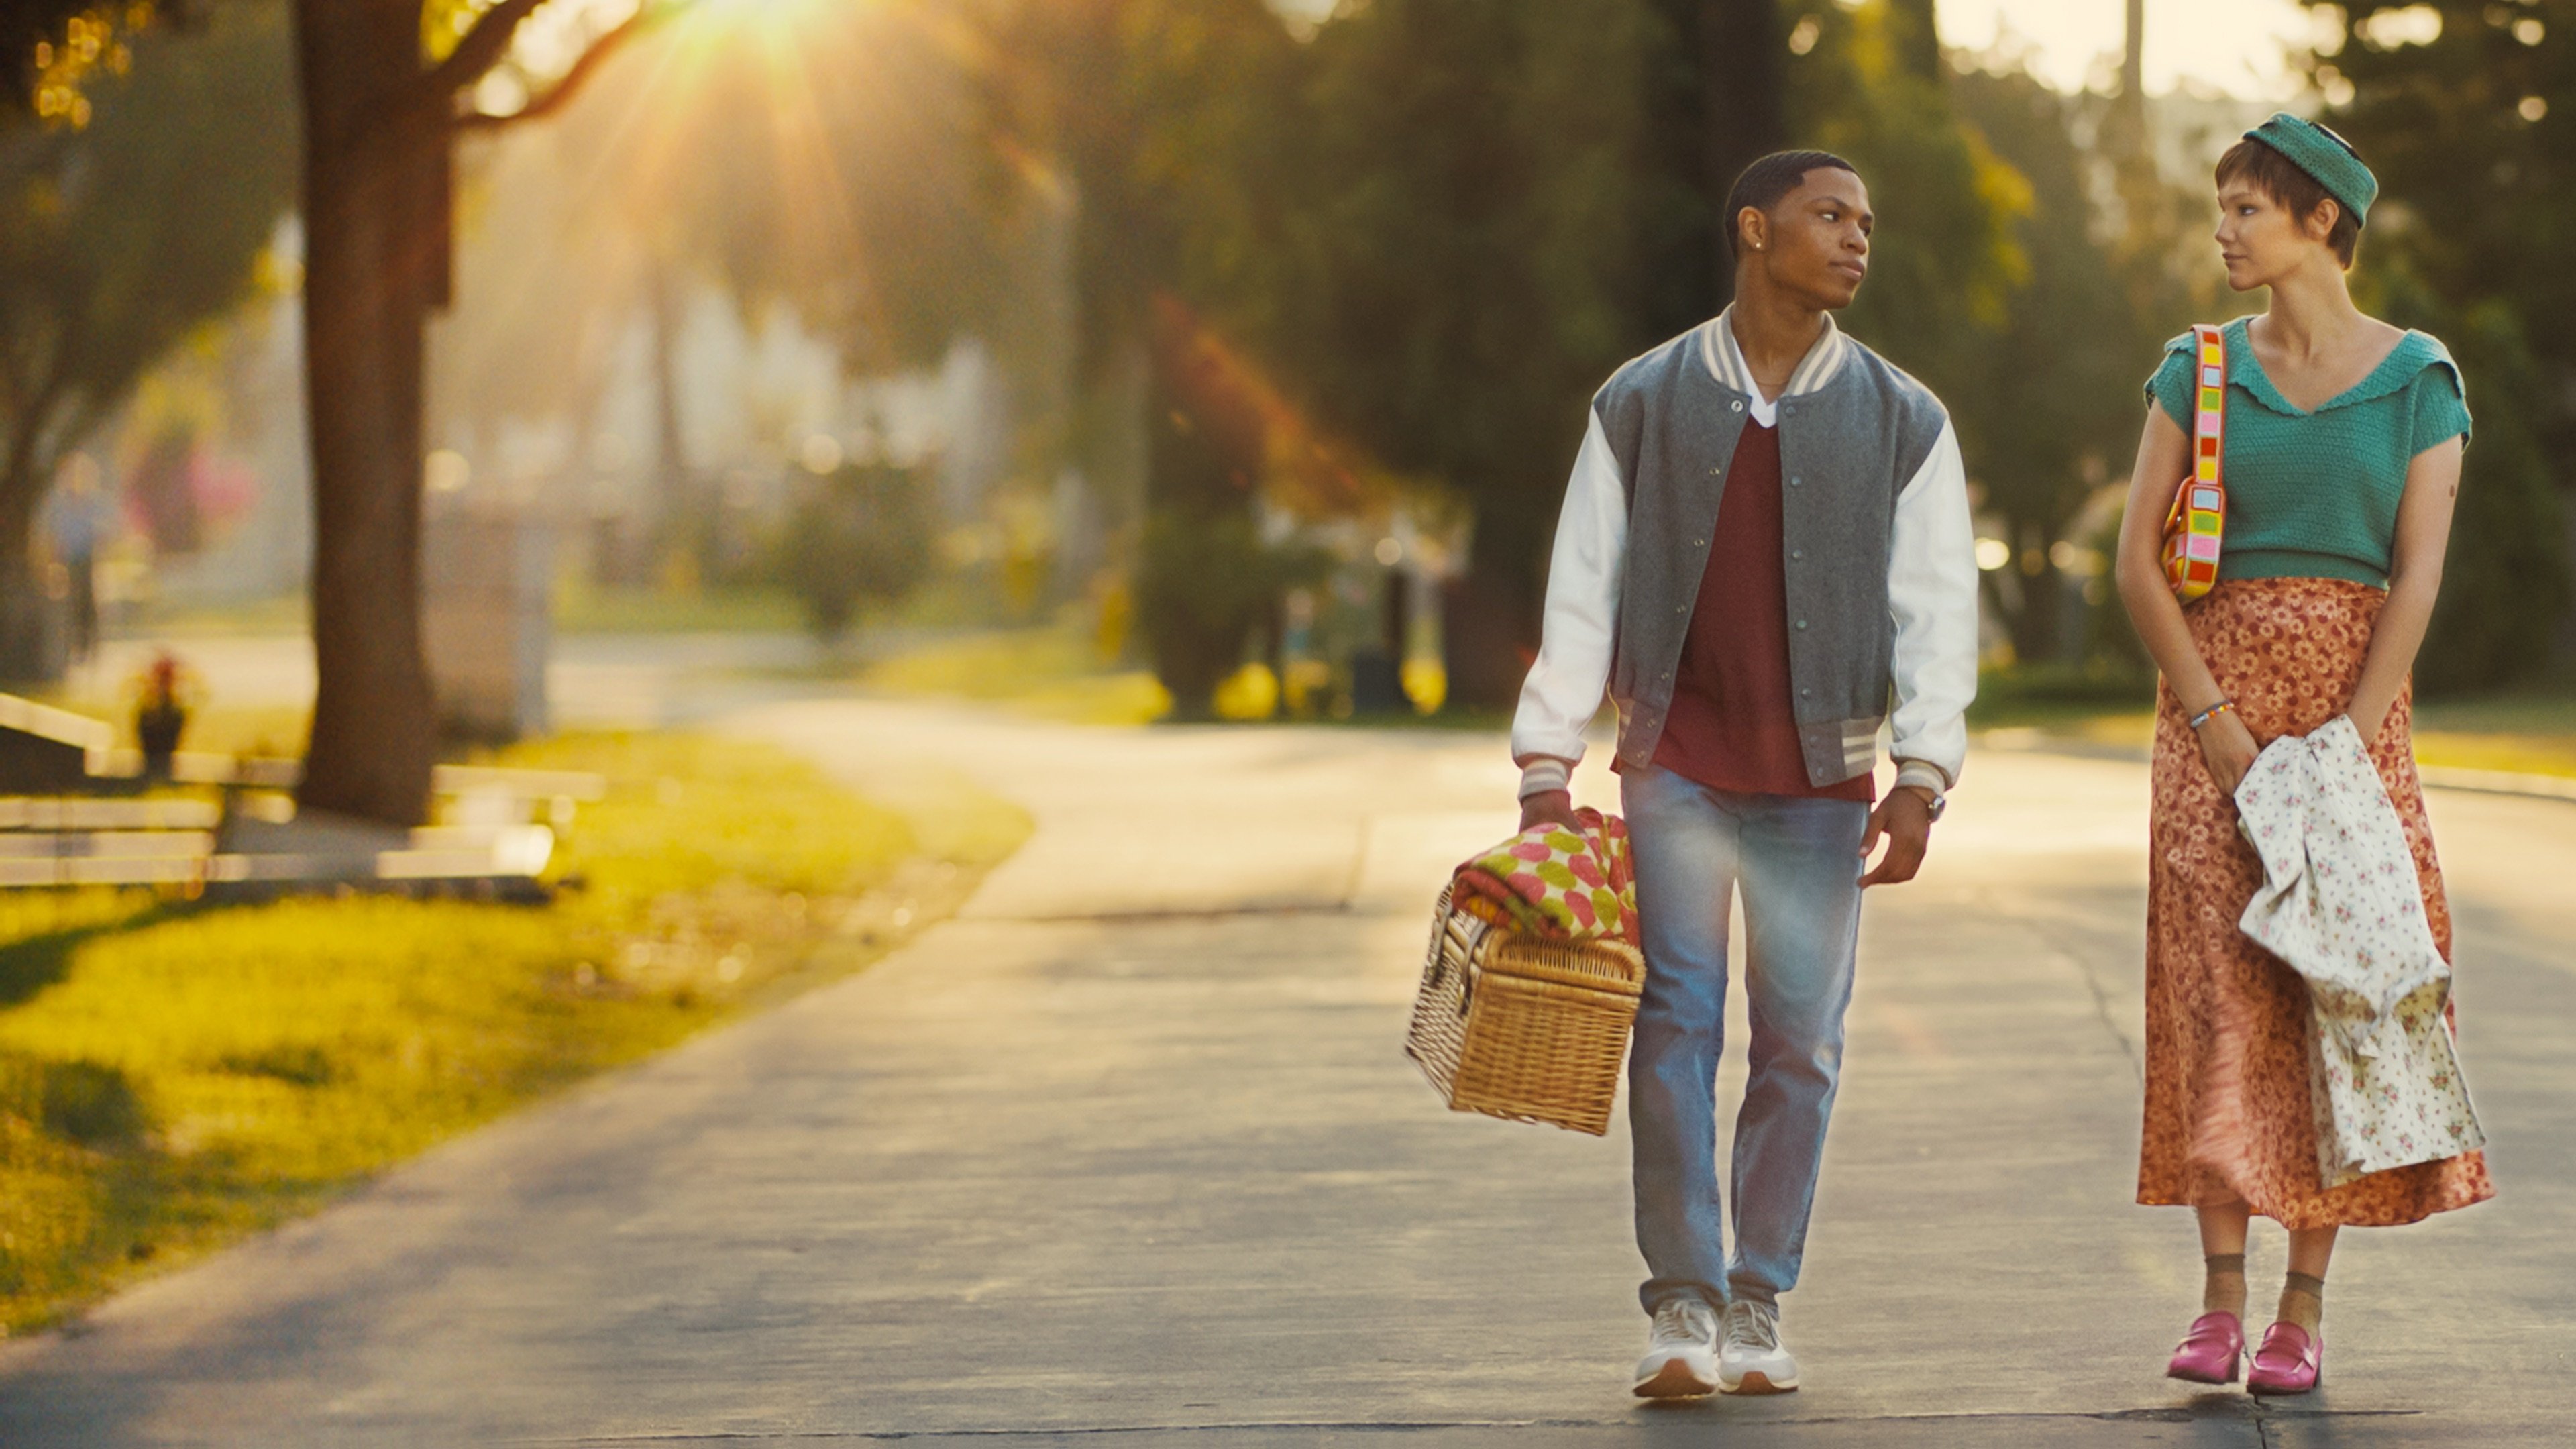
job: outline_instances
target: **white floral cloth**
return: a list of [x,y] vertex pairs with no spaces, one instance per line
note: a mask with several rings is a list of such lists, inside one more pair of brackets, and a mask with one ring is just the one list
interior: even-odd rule
[[2426,919],[2417,873],[2402,826],[2355,726],[2340,715],[2306,737],[2281,737],[2263,750],[2235,792],[2240,828],[2261,858],[2266,878],[2239,920],[2240,929],[2307,980],[2312,1008],[2309,1056],[2321,1178],[2328,1189],[2377,1171],[2457,1156],[2485,1143],[2461,1072],[2445,1012],[2451,974]]

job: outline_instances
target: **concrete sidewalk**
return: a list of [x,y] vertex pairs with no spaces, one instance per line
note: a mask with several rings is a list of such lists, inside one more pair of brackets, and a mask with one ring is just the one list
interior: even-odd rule
[[[2244,1445],[2562,1443],[2576,1417],[2567,1247],[2576,1216],[2568,1041],[2576,1038],[2576,844],[2564,804],[2462,796],[2434,804],[2461,914],[2463,1050],[2494,1138],[2500,1202],[2401,1232],[2351,1234],[2336,1269],[2327,1388],[2286,1406],[2184,1391],[2156,1375],[2197,1301],[2197,1252],[2187,1214],[2132,1207],[2145,786],[2135,765],[1999,753],[1976,760],[1923,881],[1872,898],[1845,1085],[1803,1285],[1786,1307],[1808,1386],[1796,1395],[1653,1410],[1627,1397],[1625,1371],[1642,1344],[1623,1143],[1444,1113],[1398,1051],[1431,893],[1451,862],[1508,830],[1512,775],[1496,740],[1431,732],[1054,728],[923,706],[844,702],[776,706],[736,720],[895,796],[932,769],[965,768],[1035,811],[1040,831],[956,919],[860,975],[433,1153],[330,1212],[124,1296],[67,1333],[0,1349],[0,1445],[994,1442],[1079,1446],[1403,1444]],[[2278,1234],[2257,1238],[2257,1279],[2280,1271]]]

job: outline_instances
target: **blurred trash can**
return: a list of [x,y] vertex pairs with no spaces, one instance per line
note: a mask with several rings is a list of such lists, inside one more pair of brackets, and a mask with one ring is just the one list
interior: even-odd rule
[[426,646],[443,730],[463,738],[499,742],[542,733],[548,728],[546,677],[552,637],[553,534],[547,525],[509,512],[459,510],[434,514],[425,521],[423,589]]

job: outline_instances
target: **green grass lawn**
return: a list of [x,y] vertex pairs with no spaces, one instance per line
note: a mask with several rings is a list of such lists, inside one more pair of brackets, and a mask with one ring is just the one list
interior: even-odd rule
[[582,808],[562,844],[557,871],[574,884],[547,908],[353,896],[212,909],[129,891],[0,892],[0,1329],[23,1332],[120,1284],[315,1206],[382,1168],[585,1075],[647,1055],[752,1005],[857,967],[950,910],[1029,828],[1015,808],[960,788],[929,830],[834,785],[801,761],[767,746],[688,735],[584,735],[501,751],[493,763],[600,771],[612,781],[608,798]]
[[961,698],[1001,704],[1039,717],[1079,723],[1140,725],[1160,718],[1169,711],[1170,697],[1149,671],[1102,666],[1092,642],[1079,629],[1059,626],[990,630],[944,637],[909,647],[863,667],[856,679],[863,686],[895,693]]
[[688,593],[646,588],[614,587],[568,582],[556,588],[554,628],[564,634],[795,632],[808,627],[800,604],[785,591],[773,589],[733,589]]

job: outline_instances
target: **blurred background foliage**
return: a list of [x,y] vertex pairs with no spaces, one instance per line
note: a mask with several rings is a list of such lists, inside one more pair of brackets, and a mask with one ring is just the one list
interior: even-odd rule
[[[1394,652],[1454,706],[1507,707],[1535,644],[1548,541],[1588,397],[1613,368],[1724,305],[1719,199],[1744,161],[1782,144],[1824,145],[1860,165],[1883,221],[1873,277],[1846,327],[1938,390],[1957,415],[1978,500],[1990,663],[2131,699],[2144,669],[2103,581],[2106,545],[2159,345],[2186,326],[2260,305],[2225,294],[2208,249],[2207,167],[2265,105],[2193,89],[2148,97],[2132,69],[2070,93],[2012,53],[1944,50],[1934,0],[771,0],[681,5],[545,124],[470,142],[460,155],[458,301],[432,348],[433,427],[471,501],[556,512],[592,585],[785,590],[828,632],[854,619],[997,624],[1070,617],[1104,660],[1149,665],[1188,714],[1241,666],[1267,670],[1282,701],[1352,699],[1359,654]],[[2478,421],[2443,608],[2421,672],[2429,691],[2493,690],[2567,668],[2576,357],[2569,316],[2576,0],[2320,5],[2302,102],[2353,136],[2386,182],[2355,280],[2367,306],[2446,338],[2466,367]],[[82,447],[139,458],[171,435],[168,410],[136,407],[142,375],[294,274],[285,24],[277,0],[114,5],[0,4],[20,81],[0,118],[2,526],[13,559],[60,458]],[[758,373],[795,347],[825,361],[829,398],[784,404]],[[961,375],[981,402],[924,429],[922,397]],[[505,66],[473,102],[505,114],[529,89]],[[486,7],[443,0],[422,10],[431,41]],[[728,372],[703,360],[716,333],[735,339]]]

